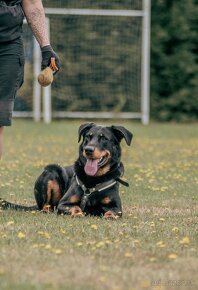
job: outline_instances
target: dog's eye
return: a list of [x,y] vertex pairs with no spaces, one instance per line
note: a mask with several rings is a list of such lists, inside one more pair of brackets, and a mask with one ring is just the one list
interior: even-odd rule
[[85,136],[85,140],[91,140],[93,136],[93,135],[94,134],[90,133]]
[[107,140],[109,139],[105,136],[106,135],[101,134],[100,133],[99,139],[104,141]]
[[93,133],[89,133],[91,134],[88,134],[89,139],[91,139],[93,137]]

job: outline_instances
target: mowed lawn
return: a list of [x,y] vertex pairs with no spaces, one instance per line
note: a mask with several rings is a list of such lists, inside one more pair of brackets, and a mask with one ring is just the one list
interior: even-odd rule
[[[116,221],[107,221],[101,218],[86,217],[73,219],[68,216],[58,216],[54,214],[43,214],[36,212],[16,212],[9,210],[0,212],[0,289],[27,290],[31,289],[106,290],[143,290],[148,289],[163,290],[180,289],[178,290],[198,289],[198,178],[198,124],[181,125],[177,124],[151,124],[145,127],[138,123],[130,121],[118,122],[134,133],[134,139],[130,148],[122,140],[123,156],[123,161],[125,165],[125,178],[130,184],[129,188],[121,186],[120,193],[123,204],[123,218]],[[50,125],[36,124],[30,121],[16,120],[12,127],[5,130],[5,146],[3,158],[0,162],[0,196],[8,200],[26,204],[34,204],[33,189],[34,181],[47,163],[57,163],[63,165],[73,164],[78,155],[77,131],[81,121],[68,121],[54,122]],[[112,122],[98,122],[109,126]]]

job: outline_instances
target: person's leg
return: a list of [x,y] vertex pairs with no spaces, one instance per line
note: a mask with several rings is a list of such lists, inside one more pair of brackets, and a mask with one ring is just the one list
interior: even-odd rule
[[3,126],[0,126],[0,160],[3,152]]
[[3,152],[3,130],[4,126],[11,126],[12,120],[12,115],[16,93],[18,89],[19,89],[23,82],[24,66],[24,54],[22,40],[18,39],[10,43],[1,43],[0,48],[0,107],[0,159]]

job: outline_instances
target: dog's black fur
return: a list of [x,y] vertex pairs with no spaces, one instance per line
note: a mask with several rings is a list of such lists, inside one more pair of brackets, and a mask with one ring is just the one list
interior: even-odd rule
[[54,164],[48,165],[37,179],[34,188],[34,192],[37,206],[29,207],[13,204],[6,201],[2,201],[2,208],[11,208],[21,210],[32,210],[36,209],[46,212],[56,209],[59,214],[70,214],[71,216],[92,215],[103,216],[106,218],[116,218],[122,215],[122,208],[119,193],[119,183],[122,182],[120,179],[124,172],[124,168],[121,162],[121,148],[120,143],[123,137],[129,146],[133,135],[128,130],[121,126],[98,126],[93,123],[87,123],[80,126],[79,131],[79,143],[83,137],[83,140],[79,147],[79,157],[73,166],[64,167]]

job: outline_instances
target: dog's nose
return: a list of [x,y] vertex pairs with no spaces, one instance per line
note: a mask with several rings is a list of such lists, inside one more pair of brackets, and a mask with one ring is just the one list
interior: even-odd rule
[[84,148],[86,155],[92,155],[94,151],[94,147],[92,146],[87,146]]

